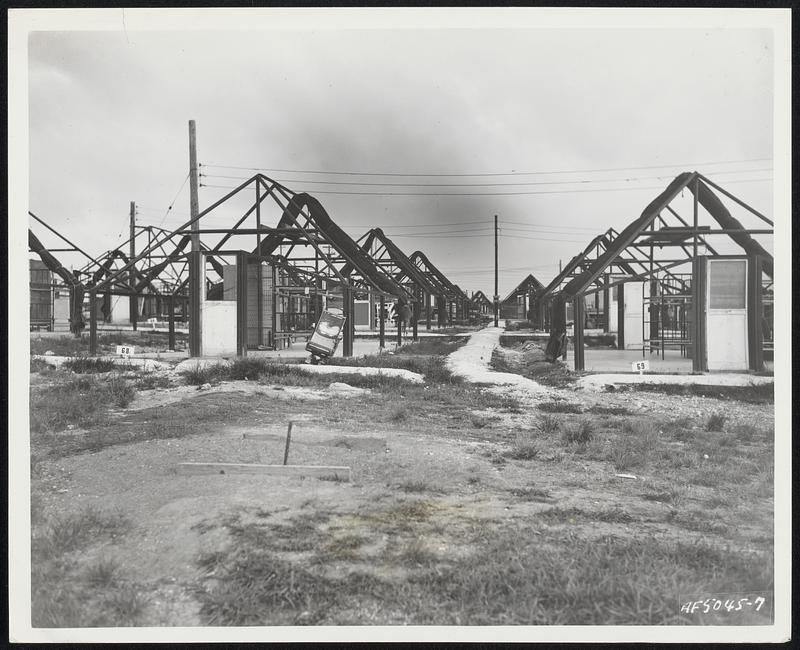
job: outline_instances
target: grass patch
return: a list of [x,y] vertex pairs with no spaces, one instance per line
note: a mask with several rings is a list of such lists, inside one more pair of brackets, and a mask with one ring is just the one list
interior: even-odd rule
[[424,481],[406,481],[397,485],[397,488],[407,493],[439,493],[442,491],[439,487],[432,486],[428,483]]
[[137,377],[134,383],[135,388],[138,390],[151,390],[168,388],[172,386],[172,383],[170,379],[167,375],[153,372],[145,372]]
[[[317,532],[314,558],[293,561],[278,555],[266,540],[262,526],[248,525],[262,532],[235,536],[225,549],[202,557],[199,565],[214,576],[199,594],[204,625],[322,624],[327,625],[390,624],[435,625],[657,625],[691,623],[677,605],[679,595],[709,592],[772,591],[772,555],[717,548],[702,541],[683,543],[652,537],[624,539],[608,535],[585,539],[571,529],[509,525],[498,528],[475,527],[467,538],[471,544],[465,552],[439,557],[425,544],[425,516],[413,517],[423,530],[392,540],[379,556],[381,565],[391,572],[405,571],[402,578],[384,578],[340,562],[359,561],[359,552],[375,534],[374,523],[396,513],[396,508],[359,517],[365,529],[319,539],[327,533]],[[604,522],[624,525],[634,519],[626,511],[614,508],[596,511],[550,508],[538,517],[551,523]],[[545,493],[532,488],[514,495],[522,499],[546,499]],[[465,541],[461,530],[453,539]]]
[[[157,351],[166,351],[168,347],[168,332],[128,332],[111,332],[98,334],[98,351],[102,353],[115,353],[117,345],[129,345],[137,349]],[[89,346],[89,335],[87,331],[78,338],[70,335],[54,337],[36,337],[32,335],[30,339],[30,351],[32,355],[42,355],[49,351],[58,356],[74,357],[88,354]],[[180,349],[185,348],[188,341],[188,334],[176,333],[176,346]]]
[[[430,343],[426,341],[401,347],[395,354],[385,353],[348,358],[336,357],[329,361],[329,365],[352,367],[396,368],[410,371],[422,375],[428,384],[463,384],[463,379],[452,374],[445,364],[446,354],[426,354],[420,351],[420,346],[424,348],[441,344]],[[456,349],[460,345],[450,346],[449,351]]]
[[409,419],[410,416],[407,407],[404,405],[393,406],[388,415],[388,420],[395,423],[404,422]]
[[560,428],[560,422],[554,415],[546,414],[539,417],[537,424],[537,426],[542,433],[546,435],[556,434]]
[[127,626],[140,624],[147,602],[138,586],[124,580],[118,562],[108,558],[97,560],[87,566],[75,561],[74,555],[98,544],[117,541],[129,533],[132,527],[131,521],[118,512],[104,512],[92,507],[82,511],[57,517],[39,529],[32,541],[32,570],[31,574],[32,606],[32,622],[35,627],[106,627]]
[[537,458],[541,451],[536,441],[533,436],[533,431],[529,430],[521,430],[516,433],[511,449],[504,453],[505,456],[516,460],[532,460]]
[[716,413],[712,413],[708,418],[705,423],[705,430],[711,432],[720,432],[724,430],[724,426],[727,418],[724,414]]
[[65,369],[70,370],[74,372],[83,374],[88,373],[103,373],[113,371],[116,365],[113,360],[96,357],[80,356],[67,359],[62,364]]
[[469,337],[465,336],[449,336],[445,337],[426,337],[420,338],[417,342],[405,344],[401,346],[394,351],[395,355],[431,355],[446,356],[462,346],[467,342]]
[[589,419],[583,419],[575,425],[566,429],[562,434],[562,438],[565,443],[569,445],[577,444],[580,445],[586,445],[593,439],[595,431],[593,422]]
[[529,487],[523,488],[512,488],[508,490],[510,494],[522,500],[527,501],[546,503],[550,503],[554,501],[549,490],[541,488]]
[[631,411],[627,407],[613,406],[608,407],[599,405],[593,405],[588,410],[589,413],[601,415],[630,415]]
[[614,441],[608,455],[608,459],[617,471],[623,471],[644,466],[654,458],[659,446],[659,433],[653,422],[637,420],[627,420],[623,425],[622,432]]
[[538,409],[547,413],[568,413],[579,414],[583,412],[581,407],[579,404],[559,401],[552,401],[550,402],[542,402],[536,405]]
[[107,512],[94,508],[88,508],[77,513],[63,515],[52,520],[45,528],[42,536],[34,538],[33,543],[37,555],[42,559],[67,553],[98,540],[114,540],[129,532],[132,526],[131,522],[123,514],[116,512]]
[[618,390],[633,390],[643,392],[652,392],[670,395],[706,397],[729,401],[735,401],[753,404],[774,404],[774,384],[754,384],[747,386],[716,386],[693,384],[642,384],[631,384],[624,387],[618,385]]
[[132,401],[136,394],[136,388],[119,373],[114,373],[100,382],[93,376],[73,376],[59,375],[59,380],[53,385],[32,389],[30,393],[30,425],[33,432],[50,432],[61,431],[69,426],[86,427],[100,423],[106,419],[108,409],[114,406],[125,408]]
[[227,364],[219,363],[214,364],[198,365],[196,367],[185,370],[181,372],[187,384],[200,386],[204,384],[217,382],[221,380],[229,378],[229,369]]

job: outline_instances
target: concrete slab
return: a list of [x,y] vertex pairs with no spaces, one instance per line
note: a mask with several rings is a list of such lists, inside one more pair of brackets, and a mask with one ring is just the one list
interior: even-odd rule
[[[641,350],[626,350],[586,348],[584,354],[585,370],[592,372],[632,373],[631,364],[636,361],[649,360],[651,373],[683,373],[688,374],[692,372],[692,358],[682,356],[679,350],[665,350],[663,360],[660,354],[647,352],[643,355]],[[574,370],[574,352],[570,347],[567,357],[567,364],[570,370]]]

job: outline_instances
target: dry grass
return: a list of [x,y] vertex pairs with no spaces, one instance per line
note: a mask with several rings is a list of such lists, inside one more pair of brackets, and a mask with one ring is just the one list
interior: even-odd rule
[[141,588],[124,578],[118,560],[105,556],[86,565],[74,562],[74,555],[100,544],[117,542],[131,532],[132,522],[119,512],[107,512],[89,508],[82,511],[57,517],[41,527],[33,539],[31,584],[32,592],[32,622],[35,627],[106,627],[127,626],[140,624],[148,601]]

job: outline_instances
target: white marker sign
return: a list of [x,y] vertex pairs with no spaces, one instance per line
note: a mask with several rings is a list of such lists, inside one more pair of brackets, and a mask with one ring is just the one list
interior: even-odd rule
[[640,361],[632,362],[631,366],[634,372],[639,372],[640,375],[645,371],[650,369],[649,362],[648,360],[644,360]]
[[124,357],[128,357],[133,356],[134,352],[134,346],[117,346],[116,349],[117,355]]

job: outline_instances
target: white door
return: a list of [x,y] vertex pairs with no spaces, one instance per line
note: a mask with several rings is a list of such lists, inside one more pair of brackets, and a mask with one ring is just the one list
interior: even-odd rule
[[747,370],[749,365],[748,349],[747,298],[747,259],[708,259],[706,310],[707,365],[709,370]]
[[632,349],[641,348],[643,344],[643,303],[645,288],[645,282],[625,282],[623,291],[624,307],[624,343],[626,349]]

